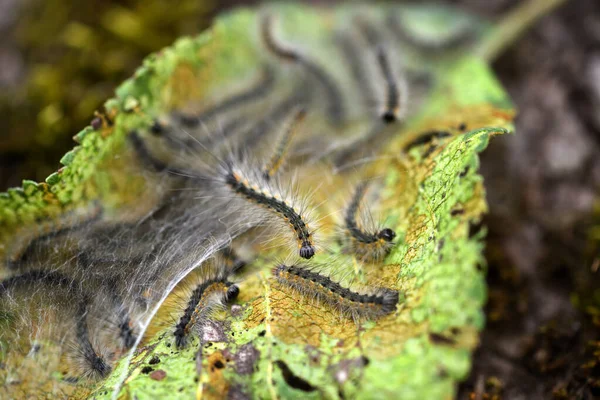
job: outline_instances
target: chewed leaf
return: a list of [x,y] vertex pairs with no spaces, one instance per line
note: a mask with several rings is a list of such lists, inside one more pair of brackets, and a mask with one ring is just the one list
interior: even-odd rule
[[[487,32],[488,27],[455,10],[392,6],[343,6],[323,10],[299,5],[271,5],[260,10],[239,10],[218,19],[213,28],[196,38],[186,38],[152,56],[107,104],[101,127],[87,128],[76,137],[80,145],[62,159],[64,167],[42,184],[29,183],[0,197],[2,277],[10,279],[34,268],[51,268],[73,279],[87,308],[76,317],[76,327],[59,325],[48,335],[39,326],[54,326],[56,315],[44,312],[44,304],[69,309],[70,290],[61,303],[53,290],[41,286],[34,295],[15,292],[12,296],[40,313],[23,324],[10,313],[0,344],[12,346],[0,376],[6,381],[33,373],[35,364],[25,363],[35,336],[54,357],[42,366],[43,385],[27,380],[10,394],[34,393],[67,396],[77,390],[97,398],[338,398],[449,398],[469,372],[471,355],[484,324],[483,305],[486,297],[482,253],[484,231],[477,228],[487,207],[478,156],[492,136],[512,131],[513,106],[485,63],[469,54],[470,45]],[[83,339],[93,355],[113,370],[106,379],[94,381],[62,361]],[[369,181],[369,190],[360,193],[349,213],[343,209],[357,183]],[[6,309],[17,316],[19,310],[12,302]]]

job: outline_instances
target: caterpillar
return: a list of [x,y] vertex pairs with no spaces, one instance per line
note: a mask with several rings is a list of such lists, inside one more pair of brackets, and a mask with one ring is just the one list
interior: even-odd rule
[[103,356],[93,347],[90,341],[88,328],[86,320],[85,320],[87,312],[88,304],[90,300],[86,297],[81,302],[77,309],[77,317],[76,338],[79,345],[78,349],[79,351],[78,355],[80,356],[88,367],[88,369],[84,371],[84,376],[91,378],[102,378],[107,376],[112,369],[105,360]]
[[377,48],[377,61],[385,82],[386,84],[386,95],[383,110],[381,113],[382,119],[387,123],[394,122],[399,119],[400,109],[400,91],[398,83],[396,82],[390,66],[390,62],[386,53],[382,47]]
[[40,224],[36,230],[24,233],[23,237],[18,237],[15,243],[10,246],[10,251],[6,263],[9,269],[15,270],[30,264],[38,262],[40,257],[40,251],[47,247],[53,240],[57,240],[70,234],[84,229],[100,219],[102,216],[102,207],[98,204],[94,204],[86,209],[74,211],[61,218],[56,222],[53,221]]
[[129,133],[128,138],[129,141],[132,145],[136,154],[140,161],[150,169],[160,173],[168,173],[172,175],[184,178],[192,178],[195,176],[188,171],[170,166],[169,164],[153,156],[143,140],[137,130],[134,130]]
[[196,286],[191,295],[183,314],[176,325],[173,333],[177,348],[184,348],[187,344],[187,339],[191,329],[209,317],[214,310],[235,299],[239,292],[238,286],[227,281],[225,275],[212,277],[202,281]]
[[229,270],[233,273],[235,273],[243,269],[247,264],[247,262],[239,256],[232,246],[228,246],[228,247],[224,249],[221,253],[223,259],[226,267]]
[[274,124],[278,123],[298,108],[305,108],[310,98],[310,93],[306,85],[302,81],[292,89],[293,90],[266,115],[250,128],[243,134],[242,145],[249,150],[255,149],[258,144],[263,142],[263,138],[272,130],[268,129]]
[[[284,221],[292,228],[298,245],[300,256],[307,259],[312,257],[315,253],[314,233],[316,229],[307,208],[302,205],[302,201],[276,179],[265,179],[264,173],[260,172],[250,164],[237,161],[242,156],[232,154],[226,159],[221,159],[211,154],[219,165],[215,168],[207,168],[203,171],[197,171],[185,170],[170,166],[166,163],[154,157],[136,132],[132,132],[129,136],[133,141],[135,148],[146,163],[154,170],[160,172],[168,171],[174,175],[194,182],[199,184],[198,193],[203,193],[202,186],[207,184],[212,186],[211,193],[206,197],[214,199],[232,199],[239,198],[245,200],[245,204],[252,204],[269,211],[269,215],[275,216]],[[248,218],[251,212],[246,207],[240,206],[246,211]],[[223,189],[229,190],[223,193]]]
[[403,76],[397,77],[385,43],[381,36],[371,24],[363,18],[357,17],[355,20],[361,33],[374,55],[379,72],[384,83],[384,91],[380,114],[381,119],[386,123],[391,123],[399,120],[404,112],[404,98],[406,97],[407,85]]
[[372,289],[367,293],[361,293],[353,291],[328,277],[315,272],[313,267],[303,264],[290,265],[278,264],[272,271],[275,280],[284,287],[288,287],[308,298],[313,298],[337,310],[344,316],[352,318],[356,322],[378,318],[394,312],[399,299],[399,293],[395,290],[383,288]]
[[[193,136],[184,129],[179,129],[177,124],[171,125],[166,122],[157,120],[153,122],[149,130],[152,135],[158,137],[163,138],[168,146],[173,150],[189,153],[195,151],[204,151],[207,149],[213,149],[225,143],[242,130],[249,123],[247,118],[243,116],[236,116],[226,121],[218,130],[218,134],[206,135],[199,137]],[[136,138],[131,138],[133,146],[141,148],[137,151],[142,160],[147,156],[139,144],[135,142]],[[159,171],[166,169],[166,165],[157,164],[153,166],[153,164],[146,161],[147,165]],[[178,131],[185,132],[186,136],[177,135]]]
[[407,152],[414,148],[428,143],[436,139],[440,139],[445,138],[452,136],[450,132],[443,130],[432,130],[430,131],[424,132],[420,134],[413,140],[404,146],[404,151]]
[[242,107],[247,104],[262,98],[266,96],[273,88],[276,81],[275,72],[273,68],[267,64],[262,67],[260,79],[255,84],[239,93],[226,98],[222,100],[215,105],[203,111],[199,115],[194,115],[178,112],[174,113],[175,120],[187,128],[195,128],[202,124]]
[[367,189],[368,185],[366,181],[361,183],[357,186],[349,204],[346,209],[344,217],[344,241],[346,244],[346,251],[353,253],[358,258],[363,261],[381,261],[389,252],[393,246],[393,241],[397,234],[391,228],[385,228],[378,230],[366,230],[361,228],[357,220],[357,214],[359,211],[360,205]]
[[359,156],[365,157],[377,147],[377,144],[382,142],[389,133],[389,127],[381,123],[376,123],[366,129],[361,135],[347,143],[339,149],[336,149],[331,157],[336,168],[336,173],[353,165],[352,162],[360,158]]
[[282,187],[278,181],[272,182],[266,181],[260,173],[249,174],[245,173],[243,169],[232,163],[224,165],[223,177],[225,184],[236,194],[247,200],[248,202],[264,208],[286,221],[293,231],[298,245],[300,257],[307,259],[311,258],[315,255],[316,249],[314,242],[314,233],[316,228],[312,228],[313,223],[309,221],[308,213],[300,208],[294,198],[284,191],[276,188]]
[[[221,100],[214,106],[195,114],[173,111],[169,117],[154,121],[150,129],[153,135],[165,138],[169,146],[176,150],[201,150],[214,147],[236,135],[252,120],[247,115],[247,110],[254,104],[265,98],[273,91],[276,80],[275,69],[267,64],[262,67],[261,78],[251,87],[239,93],[234,94]],[[304,102],[306,95],[297,91],[289,101],[295,104]],[[281,117],[289,107],[278,107],[279,111],[274,111],[272,117],[276,119]],[[265,130],[262,125],[258,125],[245,133],[256,131],[262,134]],[[218,134],[208,134],[210,125],[218,129]],[[197,128],[202,128],[203,134],[198,134]],[[185,132],[186,136],[176,136],[181,132]],[[188,131],[192,130],[193,134]]]
[[40,284],[48,287],[60,289],[68,298],[71,305],[75,304],[75,338],[76,342],[74,358],[81,358],[84,366],[82,376],[87,378],[106,377],[111,370],[111,368],[103,356],[95,349],[90,340],[87,320],[87,316],[91,302],[90,295],[82,290],[79,283],[64,275],[56,272],[40,270],[31,270],[29,271],[6,279],[0,283],[0,299],[6,298],[9,294],[14,295],[11,291],[21,289],[24,287],[38,287]]
[[298,129],[298,125],[303,121],[306,115],[306,111],[304,109],[300,109],[295,114],[292,121],[281,137],[273,154],[263,170],[263,176],[266,180],[270,180],[281,168],[285,160],[285,157],[288,151],[293,138]]
[[261,17],[260,30],[262,40],[266,49],[278,58],[288,62],[294,63],[300,66],[316,81],[318,85],[324,92],[327,99],[327,114],[333,125],[337,125],[343,122],[346,118],[346,111],[344,107],[343,96],[340,90],[328,73],[322,69],[319,65],[310,59],[302,55],[297,51],[290,47],[280,44],[275,37],[273,30],[273,22],[274,18],[271,14],[266,14]]
[[353,83],[358,89],[357,94],[361,101],[361,106],[366,110],[371,108],[374,96],[374,89],[371,84],[372,79],[367,67],[364,62],[363,58],[364,56],[359,45],[357,44],[358,40],[351,32],[338,32],[335,37],[335,41],[344,59],[344,64],[348,70]]

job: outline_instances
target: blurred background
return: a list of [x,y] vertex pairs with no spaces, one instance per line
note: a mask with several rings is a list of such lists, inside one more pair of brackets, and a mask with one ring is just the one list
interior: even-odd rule
[[[487,250],[489,301],[486,310],[488,321],[470,378],[461,386],[459,398],[486,399],[567,399],[600,397],[600,136],[600,0],[572,0],[538,22],[493,64],[493,69],[519,108],[516,136],[496,139],[482,157],[482,172],[485,178],[490,210],[485,222],[489,229]],[[59,158],[74,145],[71,137],[94,119],[94,114],[122,81],[128,78],[146,55],[172,43],[178,36],[197,33],[206,28],[218,12],[251,1],[153,0],[0,0],[0,190],[20,185],[23,178],[42,181],[59,167]],[[447,2],[496,21],[521,0],[458,0]]]

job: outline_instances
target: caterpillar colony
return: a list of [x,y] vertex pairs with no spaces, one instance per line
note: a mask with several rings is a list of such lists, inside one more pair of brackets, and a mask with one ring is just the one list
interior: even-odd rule
[[[422,46],[428,51],[435,44],[421,43],[407,32],[393,13],[388,16],[358,12],[334,24],[318,43],[307,47],[302,38],[287,33],[285,19],[267,7],[257,18],[250,35],[260,62],[237,81],[206,96],[202,103],[174,109],[159,115],[145,115],[145,126],[127,132],[125,156],[129,163],[124,172],[136,176],[144,191],[133,208],[123,210],[97,202],[64,212],[63,216],[25,228],[5,246],[0,294],[1,398],[68,398],[85,396],[97,381],[109,376],[120,359],[130,359],[157,331],[177,349],[201,345],[207,324],[229,311],[233,304],[244,307],[237,294],[244,292],[244,277],[257,273],[266,274],[273,287],[298,299],[305,298],[358,324],[387,317],[396,312],[401,293],[397,287],[375,287],[366,282],[359,288],[344,285],[333,270],[323,269],[323,257],[332,258],[336,244],[342,241],[345,257],[332,261],[337,264],[358,263],[364,268],[381,268],[397,237],[394,227],[371,229],[373,222],[364,218],[366,183],[353,188],[345,183],[372,180],[368,166],[385,144],[417,109],[432,82],[407,65],[402,49]],[[347,188],[346,207],[331,211],[330,190],[336,184]],[[270,253],[287,260],[284,264],[262,256]],[[464,36],[451,39],[449,45],[456,46]]]

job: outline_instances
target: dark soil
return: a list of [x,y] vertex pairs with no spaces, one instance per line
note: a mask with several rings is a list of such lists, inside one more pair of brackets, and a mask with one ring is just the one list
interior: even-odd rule
[[[470,378],[461,387],[460,398],[549,399],[590,399],[600,395],[600,275],[598,268],[600,253],[599,241],[591,239],[590,228],[600,220],[593,213],[600,187],[600,2],[592,0],[574,0],[543,19],[493,64],[495,72],[512,97],[519,111],[516,123],[517,136],[495,140],[483,155],[481,163],[491,210],[485,221],[489,230],[487,249],[489,298],[486,310],[488,321]],[[472,9],[495,14],[517,1],[462,1]]]

